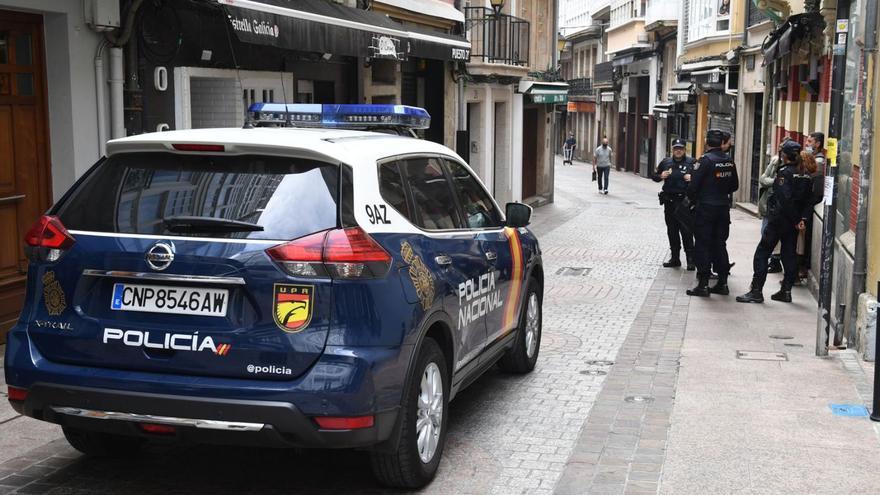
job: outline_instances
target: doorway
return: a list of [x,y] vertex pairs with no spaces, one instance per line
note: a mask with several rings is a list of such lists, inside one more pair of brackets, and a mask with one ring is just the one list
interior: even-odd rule
[[760,193],[759,180],[762,171],[761,162],[761,155],[762,151],[761,144],[762,140],[763,118],[763,99],[764,95],[760,92],[746,97],[752,101],[753,121],[753,128],[750,157],[751,167],[750,196],[750,201],[754,203],[758,203]]
[[534,108],[524,108],[523,113],[522,168],[522,198],[525,199],[536,196],[537,190],[537,163],[538,115],[538,110]]
[[46,107],[43,25],[42,17],[37,15],[0,11],[0,343],[5,342],[5,334],[17,319],[24,300],[27,263],[22,240],[27,230],[51,203],[50,176],[48,153],[48,125]]

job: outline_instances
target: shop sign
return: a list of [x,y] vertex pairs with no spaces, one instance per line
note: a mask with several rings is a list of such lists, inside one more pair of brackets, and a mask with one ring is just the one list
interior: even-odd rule
[[466,48],[451,48],[451,54],[452,60],[461,61],[470,61],[470,50]]
[[372,39],[372,43],[369,49],[372,58],[380,59],[403,60],[404,58],[404,54],[400,48],[400,39],[386,36],[373,35]]
[[531,94],[532,102],[540,104],[566,103],[568,95],[566,94]]
[[612,102],[616,99],[614,93],[608,92],[602,92],[601,95],[600,100],[603,102]]
[[595,113],[596,110],[595,103],[591,102],[568,102],[567,107],[567,111],[570,113]]

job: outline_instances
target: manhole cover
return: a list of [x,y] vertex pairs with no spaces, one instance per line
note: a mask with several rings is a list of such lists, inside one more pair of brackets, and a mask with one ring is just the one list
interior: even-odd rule
[[648,396],[634,395],[636,396],[629,396],[624,399],[626,402],[633,403],[650,403],[654,401],[654,397]]
[[795,338],[793,336],[781,335],[770,335],[769,337],[770,339],[785,340],[791,340]]
[[579,374],[594,376],[600,376],[607,375],[607,372],[602,370],[584,370],[579,372],[581,373]]
[[783,345],[787,347],[798,348],[803,348],[804,346],[803,344],[793,343],[786,343]]
[[589,360],[585,362],[587,365],[596,366],[611,366],[615,363],[613,361],[605,360]]
[[582,267],[562,267],[556,271],[556,275],[567,276],[575,276],[573,277],[582,276],[586,276],[591,272],[592,268]]
[[736,359],[749,360],[781,361],[788,361],[787,354],[779,352],[755,351],[737,350]]

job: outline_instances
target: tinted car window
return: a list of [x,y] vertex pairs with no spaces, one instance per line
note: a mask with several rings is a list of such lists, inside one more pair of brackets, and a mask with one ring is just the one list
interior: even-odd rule
[[441,160],[434,158],[414,158],[399,162],[405,170],[406,178],[413,200],[415,211],[414,223],[427,230],[443,230],[463,228],[458,216],[450,185],[444,172]]
[[[290,158],[257,156],[181,155],[169,153],[136,153],[112,156],[97,167],[54,211],[68,229],[116,233],[286,240],[337,226],[339,166]],[[170,227],[169,221],[188,217],[207,218],[210,232],[181,230],[180,226]],[[253,227],[248,231],[214,229],[212,218],[246,223]]]
[[379,170],[379,177],[380,193],[383,199],[387,202],[398,212],[411,222],[416,223],[411,212],[406,198],[404,180],[397,162],[390,162],[380,165]]
[[502,225],[501,216],[491,199],[484,189],[468,170],[458,162],[447,160],[455,191],[458,196],[465,218],[468,227],[474,229],[498,227]]

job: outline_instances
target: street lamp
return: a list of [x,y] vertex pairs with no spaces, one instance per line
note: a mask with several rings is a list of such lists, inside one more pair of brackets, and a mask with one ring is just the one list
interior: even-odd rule
[[495,15],[495,16],[499,16],[504,5],[504,0],[490,0],[490,3]]

